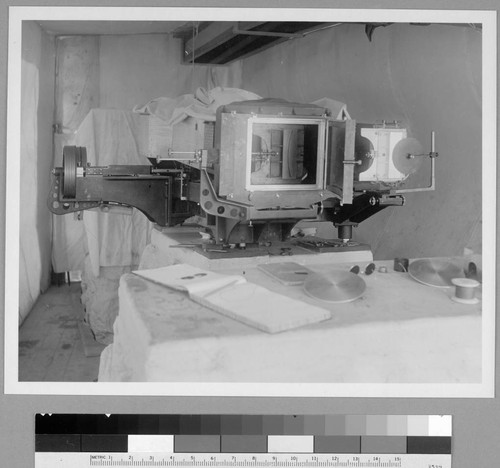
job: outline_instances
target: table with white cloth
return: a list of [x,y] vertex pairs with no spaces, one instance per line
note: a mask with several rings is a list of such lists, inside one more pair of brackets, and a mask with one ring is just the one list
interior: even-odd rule
[[[99,381],[160,382],[234,382],[427,383],[481,383],[481,336],[482,316],[481,303],[475,305],[461,304],[452,300],[453,288],[445,289],[431,287],[416,281],[407,273],[394,271],[392,261],[375,261],[376,271],[370,275],[362,275],[367,287],[361,297],[349,303],[325,303],[306,295],[301,285],[286,285],[262,272],[257,264],[272,261],[292,261],[304,264],[311,270],[324,273],[339,268],[348,271],[354,262],[336,263],[321,261],[325,254],[309,255],[307,261],[298,256],[230,261],[213,264],[218,273],[244,275],[245,279],[284,296],[303,302],[304,310],[312,306],[325,308],[331,312],[331,319],[278,333],[267,333],[194,302],[186,293],[154,283],[133,273],[122,275],[119,291],[120,309],[114,328],[114,343],[106,348],[101,356]],[[162,236],[153,230],[153,244],[147,247],[140,268],[155,268],[184,261],[193,264],[195,252],[188,248],[169,248],[154,239]],[[209,269],[212,260],[200,259],[199,267]],[[358,258],[354,263],[364,267],[363,258]]]

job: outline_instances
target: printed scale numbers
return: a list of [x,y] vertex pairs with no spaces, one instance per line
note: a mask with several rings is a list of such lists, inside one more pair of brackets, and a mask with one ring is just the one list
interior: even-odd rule
[[182,467],[186,468],[199,467],[235,468],[239,467],[260,468],[272,467],[339,468],[343,467],[362,468],[451,468],[451,455],[447,454],[318,454],[312,456],[308,454],[264,454],[260,455],[236,454],[215,456],[211,454],[166,454],[156,453],[152,455],[141,453],[114,454],[108,453],[70,453],[41,452],[35,454],[35,468],[65,468],[69,465],[73,468],[112,467]]

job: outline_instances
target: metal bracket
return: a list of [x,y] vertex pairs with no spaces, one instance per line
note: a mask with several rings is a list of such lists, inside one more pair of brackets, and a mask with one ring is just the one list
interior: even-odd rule
[[399,195],[383,195],[378,199],[378,203],[383,206],[403,206],[405,203],[405,199],[403,196]]
[[[156,158],[157,163],[164,161],[181,161],[201,163],[205,156],[206,159],[207,151],[202,149],[198,150],[188,151],[175,151],[170,148],[168,150],[168,157],[160,156],[162,155],[157,155]],[[191,155],[194,157],[177,157],[174,155]]]
[[214,216],[232,219],[240,221],[248,219],[248,212],[250,207],[238,202],[225,200],[218,197],[206,169],[202,169],[200,172],[200,207],[207,213]]
[[356,120],[345,120],[345,135],[344,158],[343,162],[344,168],[342,194],[342,204],[352,204],[353,200],[354,182],[354,165],[359,164],[355,159],[355,142]]

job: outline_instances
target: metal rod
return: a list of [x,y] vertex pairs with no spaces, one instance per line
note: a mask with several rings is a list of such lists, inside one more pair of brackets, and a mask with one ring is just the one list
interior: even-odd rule
[[360,165],[362,164],[362,161],[360,160],[342,160],[343,164],[347,164]]
[[158,162],[165,161],[191,161],[198,162],[198,159],[196,158],[186,158],[168,157],[160,157],[162,156],[156,158],[157,163]]

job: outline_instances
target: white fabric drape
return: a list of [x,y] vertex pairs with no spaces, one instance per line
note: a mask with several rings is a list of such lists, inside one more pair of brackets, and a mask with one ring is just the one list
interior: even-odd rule
[[36,199],[38,182],[37,171],[37,148],[38,138],[37,115],[39,91],[39,72],[37,67],[33,64],[23,60],[21,86],[22,93],[21,112],[21,126],[22,130],[21,143],[22,168],[20,176],[20,218],[20,231],[19,298],[19,318],[21,323],[28,314],[40,293],[42,268],[36,222],[37,218],[37,206]]
[[[55,121],[59,126],[59,132],[54,134],[54,166],[58,167],[62,166],[63,147],[76,145],[76,132],[91,109],[99,105],[99,73],[100,67],[99,60],[100,40],[99,36],[67,36],[57,38],[57,65],[55,99]],[[52,261],[53,269],[57,273],[84,269],[84,258],[86,250],[85,235],[83,221],[72,214],[62,216],[52,215],[53,223],[53,238]]]

